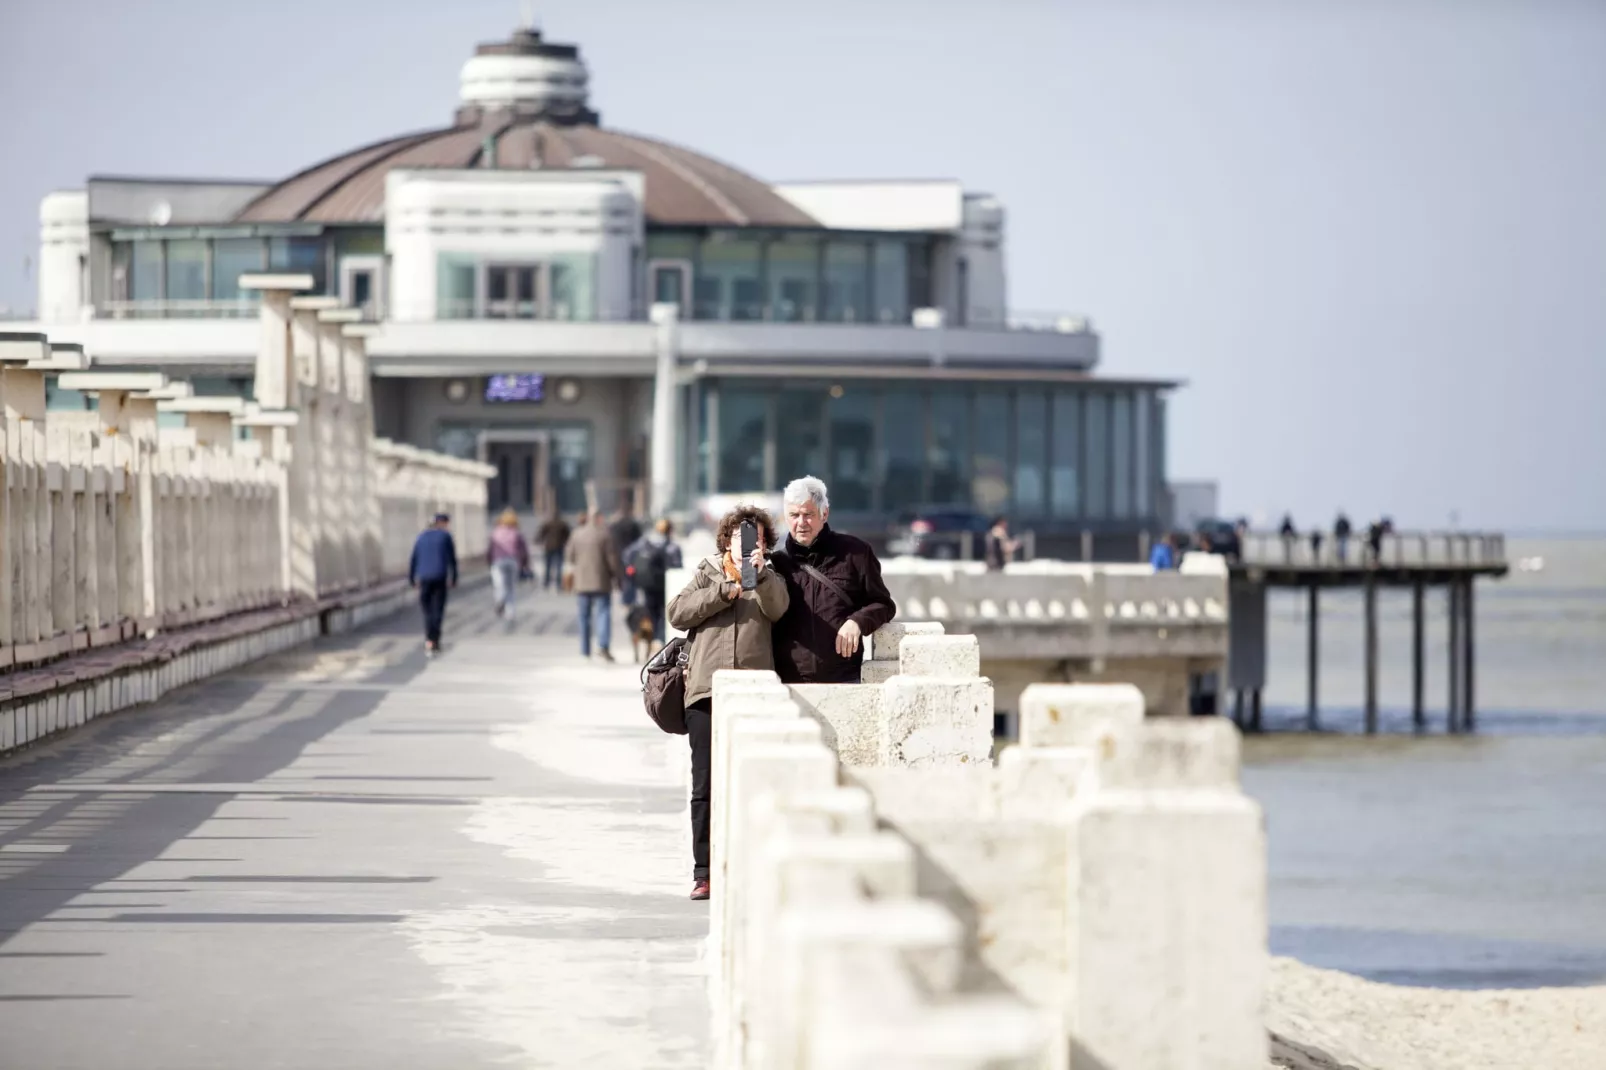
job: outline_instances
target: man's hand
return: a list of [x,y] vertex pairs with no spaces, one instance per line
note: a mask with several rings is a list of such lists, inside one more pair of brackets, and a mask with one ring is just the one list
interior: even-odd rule
[[861,631],[859,626],[854,620],[849,620],[842,626],[837,635],[835,645],[837,653],[843,657],[850,657],[858,651],[861,640]]

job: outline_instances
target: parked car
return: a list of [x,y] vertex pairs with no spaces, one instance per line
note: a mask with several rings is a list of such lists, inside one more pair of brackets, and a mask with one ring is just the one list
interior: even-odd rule
[[894,529],[888,543],[889,553],[894,556],[915,556],[940,560],[981,559],[985,551],[985,536],[992,526],[993,518],[966,507],[933,507],[913,511],[902,525]]

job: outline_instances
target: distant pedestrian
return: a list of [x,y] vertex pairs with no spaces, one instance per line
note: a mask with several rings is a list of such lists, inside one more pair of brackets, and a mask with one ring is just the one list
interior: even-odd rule
[[1170,570],[1176,567],[1175,542],[1174,536],[1168,533],[1160,538],[1151,549],[1150,558],[1150,563],[1156,572]]
[[544,557],[543,589],[561,585],[564,554],[571,533],[570,528],[559,511],[555,509],[543,523],[537,534],[542,546]]
[[[621,509],[612,523],[607,527],[617,549],[621,550],[634,544],[643,534],[641,524],[633,517],[631,508],[627,505]],[[627,606],[635,604],[636,599],[636,590],[632,578],[627,574],[623,574],[620,581],[621,603]]]
[[[689,583],[668,605],[669,621],[692,635],[685,679],[685,710],[691,756],[692,782],[690,796],[694,873],[693,900],[710,898],[710,848],[712,708],[713,674],[720,669],[773,670],[772,628],[789,608],[788,585],[772,570],[769,550],[776,538],[768,513],[756,506],[741,506],[722,517],[715,535],[717,553],[698,564]],[[746,522],[757,528],[757,545],[750,558],[757,576],[752,590],[743,590],[740,528]]]
[[1347,545],[1353,529],[1350,520],[1341,510],[1335,521],[1334,527],[1335,547],[1338,564],[1345,565],[1347,558]]
[[1383,538],[1393,532],[1393,525],[1389,518],[1383,517],[1368,526],[1367,537],[1367,546],[1369,562],[1375,566],[1381,563]]
[[1291,562],[1298,532],[1293,519],[1291,513],[1285,513],[1279,532],[1283,543],[1285,560]]
[[680,547],[672,540],[672,523],[666,518],[660,518],[653,529],[628,547],[624,554],[626,573],[640,592],[641,607],[652,624],[654,641],[660,646],[666,641],[666,580],[668,570],[683,567],[683,558]]
[[882,578],[880,563],[870,546],[862,540],[828,527],[829,503],[826,485],[815,477],[805,477],[788,484],[782,496],[788,530],[772,558],[772,566],[786,582],[790,607],[774,628],[775,668],[784,683],[859,683],[861,678],[864,639],[893,618],[897,610]]
[[426,651],[431,657],[439,652],[448,589],[456,587],[458,580],[458,565],[454,541],[449,531],[450,519],[446,513],[436,514],[433,524],[418,536],[412,553],[409,570],[409,584],[419,590],[425,626]]
[[515,614],[514,606],[518,582],[529,572],[529,548],[519,528],[517,513],[509,507],[499,517],[488,542],[487,559],[491,572],[497,615],[511,621]]
[[1003,516],[999,516],[994,519],[992,526],[986,535],[984,555],[987,569],[991,571],[1003,571],[1006,565],[1020,548],[1020,540],[1011,538],[1007,518]]
[[1309,542],[1311,550],[1311,555],[1313,562],[1319,563],[1321,556],[1321,549],[1324,541],[1323,534],[1319,529],[1313,529],[1309,534]]
[[581,656],[591,657],[594,636],[599,659],[610,662],[612,592],[620,586],[623,571],[618,550],[600,512],[594,510],[586,523],[570,537],[565,552],[565,586],[576,594],[580,627]]

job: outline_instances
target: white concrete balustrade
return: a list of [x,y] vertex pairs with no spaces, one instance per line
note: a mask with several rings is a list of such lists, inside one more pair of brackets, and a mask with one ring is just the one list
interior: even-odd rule
[[[0,459],[0,673],[22,671],[72,654],[270,608],[290,608],[294,617],[336,614],[343,624],[363,618],[394,588],[381,585],[406,574],[413,538],[437,511],[453,515],[460,555],[470,563],[485,553],[487,466],[374,440],[368,400],[367,327],[331,299],[291,296],[312,283],[307,277],[248,276],[241,282],[264,293],[255,401],[193,396],[190,387],[153,372],[103,372],[79,347],[54,345],[38,334],[0,334],[0,395],[4,436]],[[0,705],[25,698],[45,702],[38,717],[30,704],[20,732],[8,709],[1,751],[71,725],[69,707],[98,713],[150,697],[167,681],[205,675],[304,637],[284,619],[263,623],[276,637],[261,642],[230,631],[226,655],[174,653],[186,666],[140,684],[105,688],[90,702],[51,704],[42,697],[55,682],[0,677]],[[61,388],[93,398],[94,411],[46,411],[47,379]],[[162,412],[182,417],[185,426],[158,428]],[[96,670],[132,673],[132,664]],[[77,677],[68,671],[61,686],[76,686]]]
[[920,625],[888,625],[873,638],[869,665],[898,667],[876,684],[786,687],[771,673],[722,672],[715,675],[713,887],[709,964],[717,1068],[1020,1067],[1083,1070],[1240,1070],[1267,1065],[1261,1001],[1266,963],[1265,848],[1259,810],[1237,787],[1238,735],[1221,719],[1146,718],[1142,692],[1130,685],[1036,684],[1022,697],[1021,742],[992,759],[990,683],[979,677],[977,640]]

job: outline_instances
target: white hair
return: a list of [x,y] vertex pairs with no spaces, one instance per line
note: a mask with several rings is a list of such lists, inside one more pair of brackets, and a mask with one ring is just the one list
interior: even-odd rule
[[783,506],[801,505],[811,501],[823,513],[829,509],[828,491],[825,482],[813,476],[806,476],[789,482],[783,491]]

